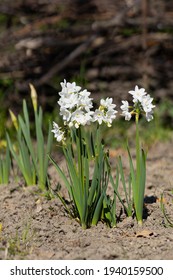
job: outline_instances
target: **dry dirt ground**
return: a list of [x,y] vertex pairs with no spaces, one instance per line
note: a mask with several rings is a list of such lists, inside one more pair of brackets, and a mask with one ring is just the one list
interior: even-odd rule
[[170,141],[165,143],[160,143],[153,146],[148,153],[147,170],[147,178],[145,204],[147,214],[142,227],[138,226],[135,219],[129,218],[123,216],[122,221],[117,224],[117,227],[111,229],[101,222],[96,226],[83,231],[79,224],[74,220],[72,220],[66,215],[60,202],[57,198],[49,200],[39,194],[36,186],[24,187],[13,184],[7,186],[3,185],[0,186],[0,222],[1,226],[0,237],[0,259],[100,259],[173,259],[173,228],[167,225],[163,214],[161,210],[159,199],[164,190],[164,203],[167,215],[173,220],[173,150],[173,143]]

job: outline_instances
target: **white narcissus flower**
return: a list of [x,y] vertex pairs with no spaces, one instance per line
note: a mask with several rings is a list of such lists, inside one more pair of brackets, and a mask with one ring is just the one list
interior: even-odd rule
[[70,126],[75,126],[77,129],[80,125],[84,125],[83,126],[87,124],[88,126],[92,120],[93,111],[92,113],[91,111],[86,113],[81,110],[82,109],[78,109],[72,113],[71,117]]
[[85,113],[85,121],[84,126],[85,124],[89,125],[93,120],[93,116],[94,112],[92,111],[88,111],[90,112]]
[[72,93],[79,92],[81,88],[80,86],[77,86],[75,82],[71,83],[70,82],[66,82],[65,78],[64,80],[65,81],[60,83],[62,88],[62,90],[63,91],[59,92],[60,97],[61,96],[65,94],[69,94]]
[[77,110],[73,112],[71,118],[71,122],[75,124],[77,123],[78,125],[83,124],[84,124],[85,120],[85,115],[83,111],[79,109],[77,109]]
[[154,111],[149,111],[151,112],[146,112],[146,118],[149,123],[153,118],[153,114],[152,116],[153,112]]
[[93,115],[93,122],[98,121],[99,124],[101,125],[104,120],[104,116],[105,118],[104,113],[104,112],[98,109],[96,109]]
[[79,102],[77,94],[71,93],[71,94],[66,97],[67,96],[61,96],[61,97],[58,102],[58,104],[61,106],[59,107],[63,107],[67,109],[71,109],[77,106],[78,106],[78,102]]
[[89,112],[92,107],[93,109],[92,98],[90,98],[86,96],[87,97],[83,96],[79,96],[78,103],[78,107],[88,112]]
[[131,113],[127,111],[123,111],[122,114],[123,117],[124,115],[125,119],[125,120],[130,121],[131,117],[132,117]]
[[113,100],[112,98],[106,98],[106,100],[102,99],[100,101],[100,105],[108,110],[111,110],[115,108],[117,106],[114,104],[112,104]]
[[111,127],[112,122],[116,117],[116,115],[117,111],[115,110],[108,110],[105,115],[104,122],[108,125],[106,126]]
[[62,115],[63,119],[63,120],[68,122],[70,120],[71,116],[71,112],[65,108],[63,107],[61,107],[60,110],[60,115]]
[[96,110],[93,115],[93,122],[98,121],[98,122],[101,126],[102,122],[106,123],[108,127],[110,127],[112,123],[112,122],[116,117],[116,115],[117,111],[113,109],[117,106],[111,102],[114,100],[111,98],[106,98],[106,100],[102,99],[100,100],[100,104],[99,109]]
[[130,120],[132,116],[130,112],[129,111],[129,102],[127,101],[123,101],[125,100],[122,101],[123,105],[120,106],[120,107],[123,112],[122,111],[122,116],[126,117],[125,118],[125,120],[129,121]]
[[64,140],[65,140],[64,133],[57,123],[53,122],[53,129],[51,130],[54,134],[54,136],[58,142],[60,142]]
[[141,102],[142,108],[143,106],[143,110],[147,113],[147,112],[151,112],[152,110],[152,109],[156,106],[152,104],[153,98],[152,99],[148,93],[146,96],[144,96]]
[[129,102],[127,101],[123,101],[125,100],[122,101],[123,105],[120,106],[121,110],[124,111],[128,112],[129,110]]
[[[124,119],[129,121],[131,118],[132,114],[136,114],[138,115],[141,113],[145,113],[147,121],[151,121],[153,118],[153,108],[156,106],[152,104],[153,98],[151,98],[149,94],[148,95],[144,88],[140,88],[137,86],[135,86],[135,90],[133,91],[129,91],[129,92],[133,97],[133,106],[129,106],[129,105],[128,101],[122,101],[123,105],[120,106],[121,110],[123,111],[122,114],[122,115],[126,118]],[[132,109],[130,113],[129,111],[129,107],[130,108]]]
[[84,90],[79,92],[79,96],[81,96],[85,98],[90,96],[91,93],[89,92],[85,89]]
[[133,96],[133,102],[136,103],[137,101],[141,102],[143,97],[147,94],[148,93],[146,93],[144,88],[139,88],[136,84],[135,89],[136,90],[132,90],[128,92]]

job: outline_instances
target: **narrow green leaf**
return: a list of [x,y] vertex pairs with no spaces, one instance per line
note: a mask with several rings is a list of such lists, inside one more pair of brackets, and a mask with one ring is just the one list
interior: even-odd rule
[[128,193],[126,185],[124,173],[122,163],[121,157],[119,157],[118,164],[121,177],[121,180],[123,187],[124,190],[126,201],[129,209],[130,205],[131,207],[128,195]]
[[23,167],[20,160],[19,156],[17,154],[14,149],[10,138],[8,132],[6,136],[7,137],[7,141],[9,146],[10,151],[17,164],[18,165],[20,170],[22,171]]
[[48,183],[48,166],[49,160],[48,156],[51,152],[52,145],[53,141],[53,133],[51,132],[52,128],[52,126],[49,122],[49,126],[48,135],[46,149],[44,157],[44,179],[45,183],[47,181]]
[[68,181],[66,176],[59,166],[57,165],[53,158],[49,155],[48,156],[48,157],[52,163],[55,167],[58,172],[58,173],[64,182],[66,187],[67,187],[69,193],[72,195],[71,190],[71,185],[69,183],[69,181]]
[[95,147],[94,142],[93,135],[91,132],[90,142],[91,152],[91,156],[95,157],[96,156],[95,151]]
[[[36,157],[33,146],[30,134],[29,128],[28,126],[24,121],[20,115],[19,115],[18,119],[19,121],[19,125],[20,127],[25,140],[28,148],[30,152],[34,166],[38,174],[38,168],[37,164]],[[18,137],[18,139],[22,138],[20,137],[22,136]]]
[[71,189],[71,193],[75,202],[77,206],[77,207],[80,217],[83,217],[83,196],[81,186],[81,182],[79,178],[78,173],[75,167],[75,163],[73,162],[73,158],[71,153],[71,149],[69,148],[68,150],[64,149],[63,149],[67,164],[69,173],[71,178],[72,185]]
[[35,121],[36,131],[37,147],[37,151],[38,167],[37,171],[38,173],[39,187],[44,190],[45,188],[45,181],[44,164],[44,139],[42,129],[42,122],[41,124],[42,117],[39,116],[42,116],[42,111],[40,107],[39,114],[40,115],[37,115],[37,111],[35,111]]
[[132,183],[133,195],[134,203],[137,204],[138,198],[138,185],[137,185],[135,172],[132,159],[129,148],[127,147],[128,154],[130,167],[130,172]]
[[100,217],[103,205],[104,193],[102,192],[95,208],[94,214],[92,220],[92,225],[97,225],[98,221]]
[[92,204],[94,200],[94,198],[96,194],[96,192],[98,188],[98,165],[96,161],[94,168],[94,171],[93,176],[91,181],[91,185],[89,189],[88,205],[90,207]]
[[30,131],[30,126],[29,117],[27,105],[25,100],[23,100],[23,110],[24,118],[27,129],[27,131]]
[[117,167],[116,174],[116,181],[115,183],[111,173],[110,176],[110,180],[112,187],[113,185],[114,192],[118,198],[126,212],[128,213],[128,209],[122,199],[121,196],[118,191],[119,181],[119,172]]

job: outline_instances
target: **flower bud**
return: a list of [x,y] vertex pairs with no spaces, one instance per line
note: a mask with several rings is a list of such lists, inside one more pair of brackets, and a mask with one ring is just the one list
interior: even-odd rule
[[31,84],[29,84],[31,91],[31,97],[33,106],[35,113],[37,110],[37,94],[35,89],[33,85]]
[[10,116],[13,124],[16,130],[18,130],[18,122],[16,117],[14,113],[9,109]]

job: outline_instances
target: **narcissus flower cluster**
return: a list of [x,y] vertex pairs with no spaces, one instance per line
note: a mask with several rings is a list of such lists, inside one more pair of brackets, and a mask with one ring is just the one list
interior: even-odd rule
[[121,105],[122,114],[125,118],[125,120],[130,120],[133,114],[137,114],[144,113],[148,122],[152,120],[153,118],[153,108],[156,106],[152,104],[153,98],[151,98],[149,94],[148,95],[144,88],[140,88],[136,85],[134,90],[129,91],[133,98],[133,105],[129,105],[129,103],[130,102],[122,100],[123,105]]
[[[109,127],[111,126],[112,122],[116,117],[117,112],[115,109],[116,105],[112,103],[113,99],[111,98],[101,99],[99,108],[93,111],[93,104],[91,96],[90,98],[90,93],[86,89],[82,90],[80,86],[77,86],[75,82],[71,83],[64,80],[64,82],[61,82],[61,86],[62,90],[59,92],[60,98],[58,102],[60,109],[60,114],[62,117],[65,126],[79,128],[80,125],[84,126],[89,125],[93,122],[97,122],[100,124],[105,123]],[[58,142],[65,140],[64,133],[61,127],[53,121],[53,128],[52,133],[53,131],[55,137]]]

